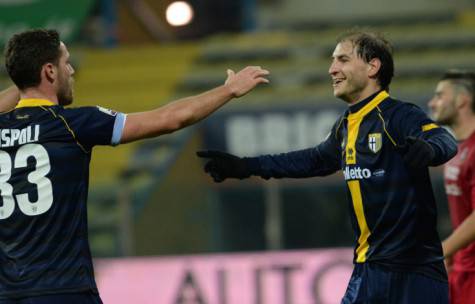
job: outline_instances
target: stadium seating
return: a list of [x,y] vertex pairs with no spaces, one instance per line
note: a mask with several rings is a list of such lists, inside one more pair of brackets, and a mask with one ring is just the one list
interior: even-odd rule
[[[266,102],[321,102],[332,98],[329,84],[328,69],[331,55],[337,36],[341,28],[319,30],[293,31],[279,31],[267,33],[253,33],[236,37],[216,37],[204,43],[202,52],[195,65],[194,72],[187,77],[180,86],[180,94],[186,94],[202,90],[218,84],[222,78],[222,70],[227,66],[241,66],[245,64],[260,64],[272,70],[272,90],[261,90],[261,94],[253,94],[247,98],[251,104]],[[396,77],[392,90],[395,95],[415,98],[420,102],[432,92],[435,79],[449,68],[475,68],[475,32],[472,27],[460,25],[454,21],[450,23],[432,24],[428,25],[380,26],[376,28],[392,40],[395,48]]]

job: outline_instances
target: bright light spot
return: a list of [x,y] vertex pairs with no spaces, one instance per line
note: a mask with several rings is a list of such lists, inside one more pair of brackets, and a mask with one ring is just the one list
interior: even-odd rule
[[193,13],[194,15],[193,9],[190,4],[184,1],[177,1],[172,3],[167,7],[166,14],[166,18],[169,24],[173,26],[183,26],[189,24],[193,18]]

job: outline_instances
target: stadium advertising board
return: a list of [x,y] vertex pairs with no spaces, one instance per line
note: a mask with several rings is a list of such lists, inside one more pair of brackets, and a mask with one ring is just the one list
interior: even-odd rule
[[270,154],[286,152],[311,147],[321,142],[328,134],[336,119],[343,113],[345,106],[330,105],[288,107],[259,109],[250,109],[238,111],[229,111],[218,113],[210,117],[203,123],[205,148],[223,150],[241,156],[254,156],[262,154]]
[[349,249],[328,249],[326,250],[297,251],[261,253],[170,257],[151,257],[95,260],[95,266],[97,283],[104,303],[125,304],[135,303],[146,304],[296,304],[327,304],[340,303],[353,268],[352,261],[353,251]]
[[73,1],[55,0],[0,0],[0,46],[4,46],[13,34],[32,28],[42,28],[55,29],[59,31],[63,40],[67,42],[71,41],[77,33],[91,9],[95,1],[93,0],[77,0]]

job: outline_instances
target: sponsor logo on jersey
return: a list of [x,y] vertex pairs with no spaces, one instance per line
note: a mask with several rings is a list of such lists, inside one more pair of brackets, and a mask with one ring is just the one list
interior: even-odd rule
[[458,196],[462,195],[462,192],[460,188],[457,184],[446,184],[445,187],[446,193],[447,195]]
[[356,180],[367,179],[371,178],[372,174],[370,170],[366,168],[362,168],[357,166],[351,168],[347,165],[343,171],[343,172],[345,180]]
[[385,175],[385,170],[383,169],[377,169],[372,172],[372,176],[377,177],[381,177]]
[[97,106],[98,110],[100,110],[102,112],[112,116],[116,116],[117,114],[117,112],[100,106]]
[[24,115],[16,115],[16,119],[21,120],[25,119],[29,119],[30,117],[30,115],[26,114]]
[[379,152],[382,146],[382,137],[381,133],[372,133],[368,134],[368,146],[370,150],[374,153],[375,153]]
[[355,162],[355,154],[353,148],[348,148],[347,146],[346,162],[348,163]]
[[460,168],[457,166],[450,165],[446,165],[444,169],[444,170],[445,179],[448,180],[457,181],[460,172]]

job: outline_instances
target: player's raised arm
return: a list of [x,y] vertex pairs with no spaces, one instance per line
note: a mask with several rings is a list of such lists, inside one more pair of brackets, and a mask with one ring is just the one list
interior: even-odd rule
[[12,86],[2,91],[0,91],[0,112],[5,112],[10,110],[14,108],[20,99],[20,95],[19,91],[16,86]]
[[184,98],[170,103],[151,111],[128,114],[125,124],[121,139],[121,143],[125,143],[144,138],[152,137],[172,132],[193,124],[206,117],[225,104],[233,98],[241,97],[250,91],[259,84],[269,82],[266,77],[270,72],[257,66],[252,66],[235,73],[231,70],[227,71],[228,75],[225,84],[198,95]]

